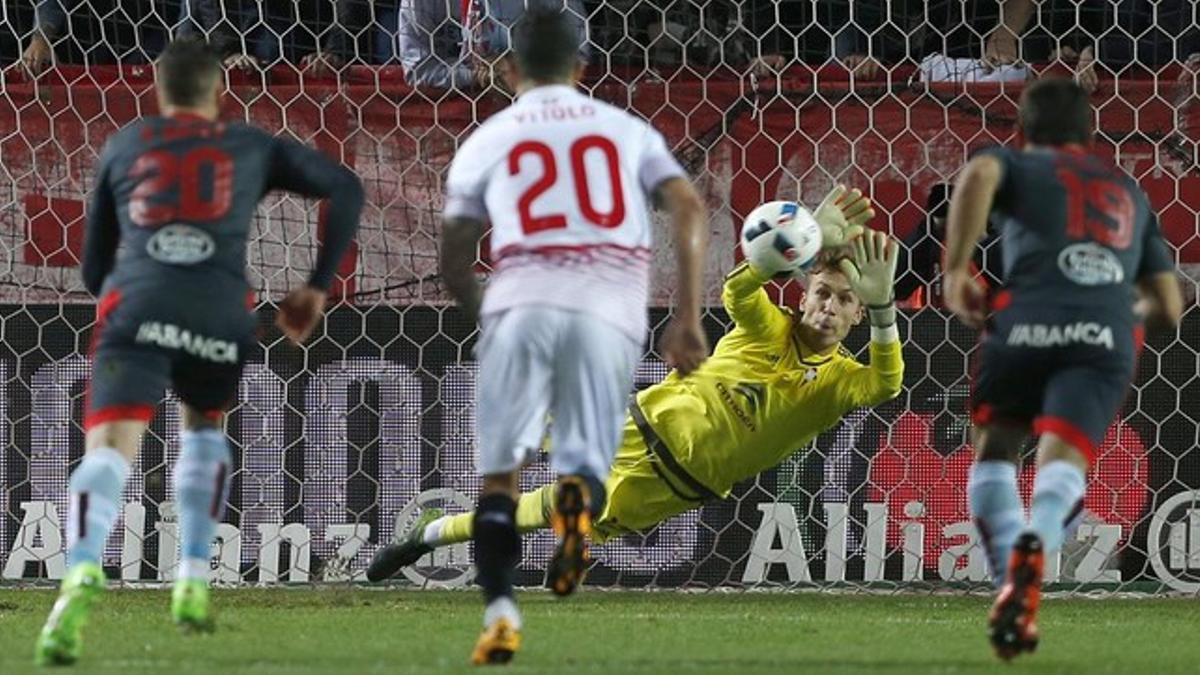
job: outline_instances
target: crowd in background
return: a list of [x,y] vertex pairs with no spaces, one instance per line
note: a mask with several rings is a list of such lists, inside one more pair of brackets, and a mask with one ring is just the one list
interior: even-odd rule
[[485,64],[507,48],[507,30],[529,3],[564,5],[588,39],[585,56],[592,67],[651,71],[685,67],[705,74],[720,69],[736,74],[780,68],[792,63],[838,63],[867,79],[894,65],[918,65],[932,79],[1007,79],[1025,76],[1020,64],[1061,61],[1074,67],[1085,85],[1093,84],[1097,65],[1116,72],[1132,64],[1153,68],[1186,60],[1200,49],[1200,22],[1195,1],[1172,0],[822,0],[394,0],[5,0],[0,27],[0,57],[34,76],[56,63],[148,63],[172,36],[202,35],[237,69],[290,63],[319,74],[330,74],[352,64],[401,64],[409,82],[417,85],[468,87],[481,84],[488,74]]

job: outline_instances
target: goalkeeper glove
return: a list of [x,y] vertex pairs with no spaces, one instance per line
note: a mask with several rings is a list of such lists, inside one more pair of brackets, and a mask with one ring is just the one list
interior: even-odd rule
[[898,259],[898,241],[882,232],[868,230],[850,243],[854,261],[844,259],[838,264],[850,282],[852,288],[867,308],[870,324],[877,328],[885,328],[896,323],[896,315],[893,293],[894,277]]
[[830,248],[846,245],[852,239],[863,232],[865,224],[875,215],[870,199],[862,195],[861,190],[855,189],[848,191],[845,185],[837,184],[825,197],[814,213],[814,218],[820,226],[822,234],[822,248]]

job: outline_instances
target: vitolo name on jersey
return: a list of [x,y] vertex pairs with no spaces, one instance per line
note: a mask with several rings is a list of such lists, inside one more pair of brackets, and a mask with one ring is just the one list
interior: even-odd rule
[[175,325],[151,321],[142,323],[139,327],[136,339],[136,343],[153,344],[166,349],[181,350],[196,357],[216,363],[236,363],[238,359],[238,348],[235,342],[199,335]]
[[514,113],[514,118],[519,124],[534,123],[541,123],[555,121],[565,121],[587,119],[594,117],[596,112],[595,107],[589,103],[570,103],[566,105],[550,104],[537,108],[524,109]]
[[1115,349],[1112,328],[1095,322],[1076,322],[1062,325],[1046,324],[1015,324],[1010,330],[1006,344],[1010,346],[1045,348],[1082,344],[1101,346],[1109,350]]

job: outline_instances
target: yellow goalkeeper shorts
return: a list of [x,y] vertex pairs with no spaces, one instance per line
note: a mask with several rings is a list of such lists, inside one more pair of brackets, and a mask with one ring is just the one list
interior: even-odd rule
[[705,498],[691,495],[679,486],[679,482],[660,458],[650,451],[647,440],[631,415],[627,416],[621,443],[606,485],[608,493],[604,511],[593,525],[592,539],[599,543],[627,534],[644,531],[674,516],[702,505]]

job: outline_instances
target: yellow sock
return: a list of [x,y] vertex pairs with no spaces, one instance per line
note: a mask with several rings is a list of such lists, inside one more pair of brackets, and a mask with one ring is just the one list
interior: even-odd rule
[[442,546],[470,541],[472,537],[474,511],[463,513],[446,517],[442,522],[440,531],[437,535],[438,546]]
[[554,484],[548,484],[530,493],[522,494],[519,499],[516,514],[517,528],[519,533],[525,533],[549,527],[549,520],[553,507]]
[[[554,484],[549,484],[530,493],[522,494],[519,499],[516,514],[518,532],[524,533],[549,527],[549,518],[553,505]],[[445,517],[437,535],[438,546],[442,546],[470,541],[473,535],[473,525],[474,511]]]

